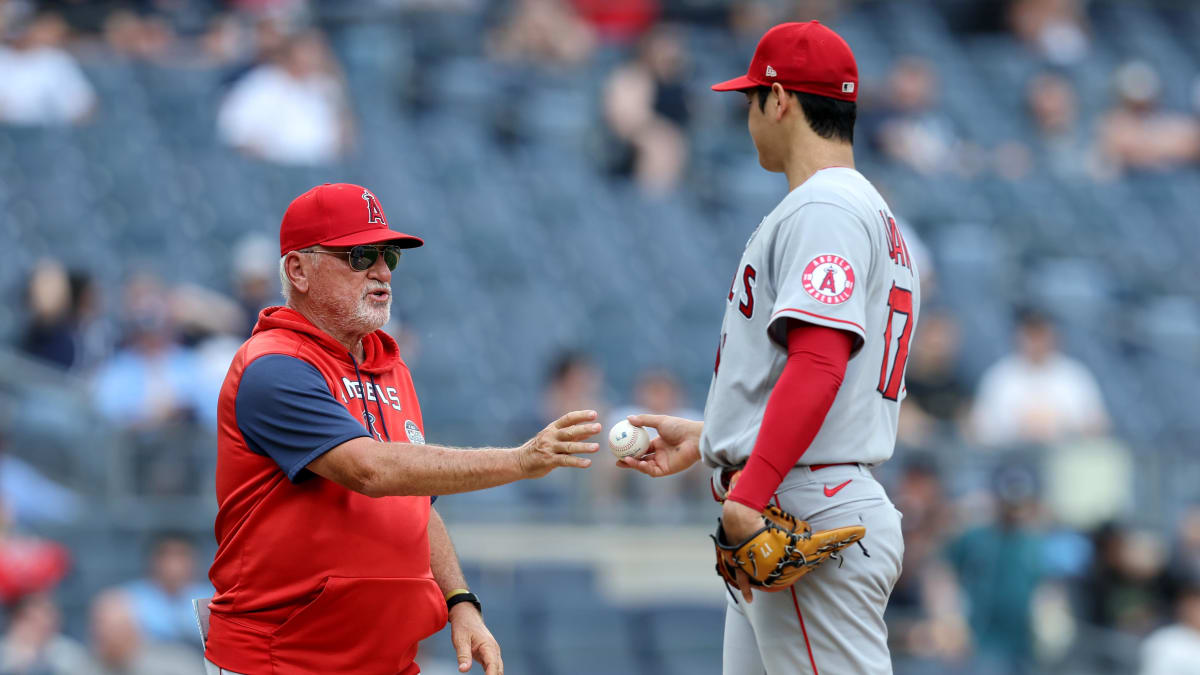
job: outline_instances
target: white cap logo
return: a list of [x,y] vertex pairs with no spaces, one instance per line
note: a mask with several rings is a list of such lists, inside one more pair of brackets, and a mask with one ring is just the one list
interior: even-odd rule
[[772,66],[768,65],[766,67],[766,77],[777,77],[777,72]]
[[842,93],[853,93],[855,88],[855,83],[851,82],[842,82]]

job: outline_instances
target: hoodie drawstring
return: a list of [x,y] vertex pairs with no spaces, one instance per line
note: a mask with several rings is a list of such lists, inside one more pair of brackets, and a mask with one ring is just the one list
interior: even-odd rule
[[[364,415],[364,421],[368,431],[373,437],[376,432],[371,425],[371,416],[367,404],[367,390],[361,376],[357,360],[352,352],[348,352],[355,369],[356,377],[363,395],[362,403]],[[381,403],[379,399],[379,392],[374,380],[373,375],[368,374],[372,388],[371,392],[375,395],[379,420],[383,426],[384,441],[391,442],[390,433],[387,426]]]
[[347,352],[350,357],[355,369],[356,377],[362,393],[362,407],[364,415],[364,423],[370,436],[375,439],[375,431],[372,426],[371,421],[371,417],[367,405],[367,391],[363,382],[356,358],[351,352]]
[[376,393],[377,410],[379,411],[379,417],[383,427],[383,432],[385,437],[388,442],[391,442],[390,433],[387,426],[385,416],[383,413],[380,398],[382,391],[375,383],[373,375],[369,374],[368,376],[372,386]]

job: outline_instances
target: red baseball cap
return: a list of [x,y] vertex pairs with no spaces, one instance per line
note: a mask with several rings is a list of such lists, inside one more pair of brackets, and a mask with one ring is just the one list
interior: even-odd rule
[[804,92],[847,101],[855,101],[858,93],[858,74],[856,62],[850,47],[836,32],[814,20],[806,23],[783,23],[768,30],[758,43],[746,75],[713,85],[713,91],[739,91],[778,83],[788,90]]
[[326,183],[309,190],[292,201],[282,219],[280,230],[280,255],[315,245],[336,246],[353,246],[365,244],[388,243],[404,248],[415,248],[423,245],[423,240],[414,236],[391,230],[378,200],[372,192],[362,186],[344,183]]

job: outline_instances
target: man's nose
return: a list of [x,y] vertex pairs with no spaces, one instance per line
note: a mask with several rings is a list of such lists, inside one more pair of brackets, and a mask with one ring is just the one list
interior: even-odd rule
[[368,278],[380,281],[384,283],[390,283],[392,272],[388,267],[385,261],[385,256],[381,253],[374,263],[368,269],[367,274]]

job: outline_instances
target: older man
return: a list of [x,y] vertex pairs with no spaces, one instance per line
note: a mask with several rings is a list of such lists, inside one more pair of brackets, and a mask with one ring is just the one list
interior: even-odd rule
[[391,230],[378,200],[367,188],[348,184],[325,184],[300,195],[289,207],[280,226],[281,270],[286,306],[263,309],[253,333],[234,358],[221,392],[216,487],[219,509],[215,527],[219,548],[209,574],[215,588],[206,652],[212,672],[283,675],[297,673],[407,674],[420,672],[413,661],[418,642],[450,622],[460,670],[468,670],[473,656],[492,675],[503,672],[499,647],[483,623],[477,598],[468,590],[444,525],[429,496],[477,490],[544,475],[558,466],[587,467],[591,460],[574,455],[596,451],[598,445],[581,441],[599,431],[595,411],[568,412],[519,448],[455,449],[424,444],[422,418],[410,375],[391,336],[379,330],[390,317],[390,278],[403,250],[423,245],[419,238]]

